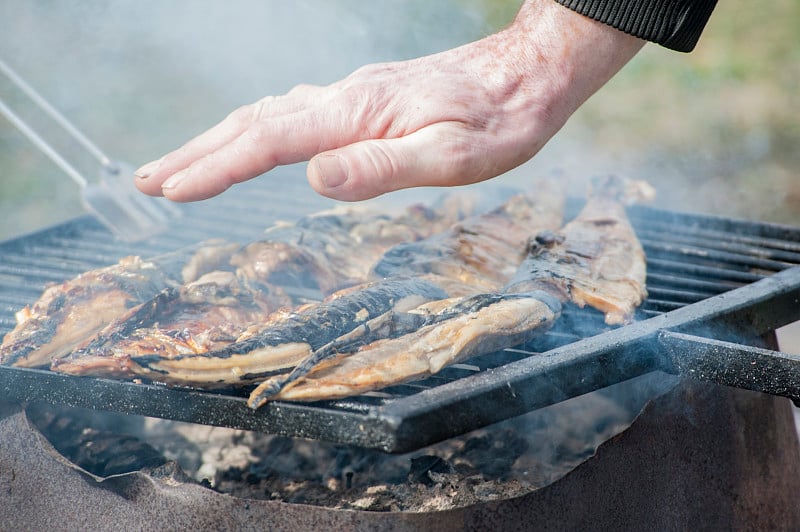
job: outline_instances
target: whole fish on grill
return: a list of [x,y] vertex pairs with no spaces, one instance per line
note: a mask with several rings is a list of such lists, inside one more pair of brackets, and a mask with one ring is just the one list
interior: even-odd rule
[[466,297],[437,314],[419,320],[420,326],[400,336],[391,335],[366,344],[351,340],[334,347],[330,354],[310,367],[299,373],[269,377],[250,394],[248,405],[252,408],[258,408],[271,399],[302,401],[342,398],[433,375],[445,367],[468,358],[520,344],[548,330],[560,315],[561,305],[557,299],[544,292],[520,294],[479,294]]
[[101,375],[109,377],[128,377],[133,374],[129,368],[131,357],[139,355],[155,355],[166,357],[200,353],[221,348],[235,341],[246,332],[250,324],[265,322],[278,309],[292,305],[290,298],[279,288],[253,290],[245,281],[232,272],[214,271],[178,288],[172,287],[166,289],[153,298],[137,306],[104,328],[87,343],[63,358],[55,359],[51,365],[56,371],[77,375]]
[[321,303],[308,305],[295,312],[272,315],[267,319],[268,326],[251,333],[244,333],[239,340],[212,351],[197,353],[130,353],[115,358],[123,360],[121,364],[114,360],[105,363],[103,356],[79,357],[74,362],[68,361],[57,364],[53,369],[64,373],[138,377],[169,384],[210,388],[218,388],[259,382],[269,375],[292,368],[311,353],[335,339],[359,329],[360,325],[388,314],[405,312],[426,302],[443,299],[448,295],[435,284],[421,279],[408,278],[374,282],[367,286],[347,290]]
[[515,195],[498,207],[488,212],[468,218],[455,224],[447,230],[415,242],[407,241],[390,248],[372,268],[372,277],[377,278],[420,275],[439,277],[443,284],[447,284],[451,295],[465,295],[498,290],[507,282],[525,256],[525,246],[531,235],[541,231],[558,229],[562,224],[565,199],[564,189],[552,180],[539,180],[532,192]]
[[[17,326],[4,337],[0,350],[0,364],[28,367],[48,366],[52,360],[66,355],[114,320],[127,313],[132,308],[153,297],[165,288],[193,280],[192,276],[198,272],[217,268],[220,263],[219,251],[228,252],[232,249],[230,243],[219,241],[209,241],[148,260],[135,256],[124,257],[116,264],[83,273],[70,280],[48,286],[37,301],[17,312]],[[188,261],[195,265],[194,271],[183,271]]]
[[570,301],[580,307],[588,305],[604,313],[606,324],[615,325],[631,322],[634,311],[646,297],[646,258],[642,247],[627,217],[625,205],[633,202],[650,200],[655,192],[649,185],[641,181],[630,181],[611,176],[594,180],[590,197],[577,217],[558,231],[540,233],[530,244],[528,254],[510,288],[513,291],[546,290],[563,301]]

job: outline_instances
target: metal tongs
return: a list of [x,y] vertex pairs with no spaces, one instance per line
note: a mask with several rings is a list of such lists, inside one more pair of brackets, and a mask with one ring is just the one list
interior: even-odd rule
[[166,228],[171,220],[181,215],[181,209],[164,198],[150,197],[137,190],[133,181],[133,167],[129,164],[111,159],[5,63],[0,58],[0,71],[41,111],[57,124],[93,158],[100,164],[97,180],[89,180],[82,174],[0,98],[0,112],[35,145],[81,187],[83,206],[115,234],[124,240],[131,241],[141,240]]

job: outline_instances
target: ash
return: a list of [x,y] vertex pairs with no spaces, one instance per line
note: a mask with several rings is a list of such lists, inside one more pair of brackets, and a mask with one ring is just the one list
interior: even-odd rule
[[650,375],[582,396],[403,455],[390,455],[379,451],[259,433],[149,418],[105,414],[77,409],[27,409],[29,418],[64,457],[98,476],[164,467],[169,463],[189,479],[213,490],[239,498],[269,500],[350,510],[427,512],[462,507],[489,501],[513,498],[551,484],[592,456],[598,446],[627,428],[648,399],[674,385],[672,380]]
[[627,428],[652,392],[655,383],[653,378],[623,384],[577,398],[404,455],[389,455],[378,451],[217,427],[208,427],[148,419],[145,428],[148,443],[179,464],[189,475],[213,489],[237,497],[307,504],[340,509],[425,512],[455,508],[488,501],[512,498],[551,484],[592,456],[599,445]]

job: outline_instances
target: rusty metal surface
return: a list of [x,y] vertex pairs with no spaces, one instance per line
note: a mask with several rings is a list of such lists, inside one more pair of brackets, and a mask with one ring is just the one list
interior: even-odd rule
[[16,509],[4,514],[4,528],[26,530],[57,529],[175,529],[300,530],[306,529],[383,530],[581,530],[678,530],[787,530],[800,528],[800,506],[795,503],[800,484],[800,449],[788,400],[767,395],[687,380],[648,404],[629,429],[602,445],[594,456],[551,485],[521,497],[439,512],[415,513],[377,513],[337,510],[269,501],[244,500],[217,493],[182,478],[179,472],[167,469],[133,473],[102,479],[81,472],[58,455],[36,429],[32,428],[19,406],[0,403],[0,507]]

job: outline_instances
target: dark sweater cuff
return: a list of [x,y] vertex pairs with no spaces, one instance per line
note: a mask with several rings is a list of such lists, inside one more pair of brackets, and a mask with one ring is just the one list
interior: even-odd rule
[[555,0],[570,9],[632,35],[677,51],[688,52],[694,48],[718,0]]

